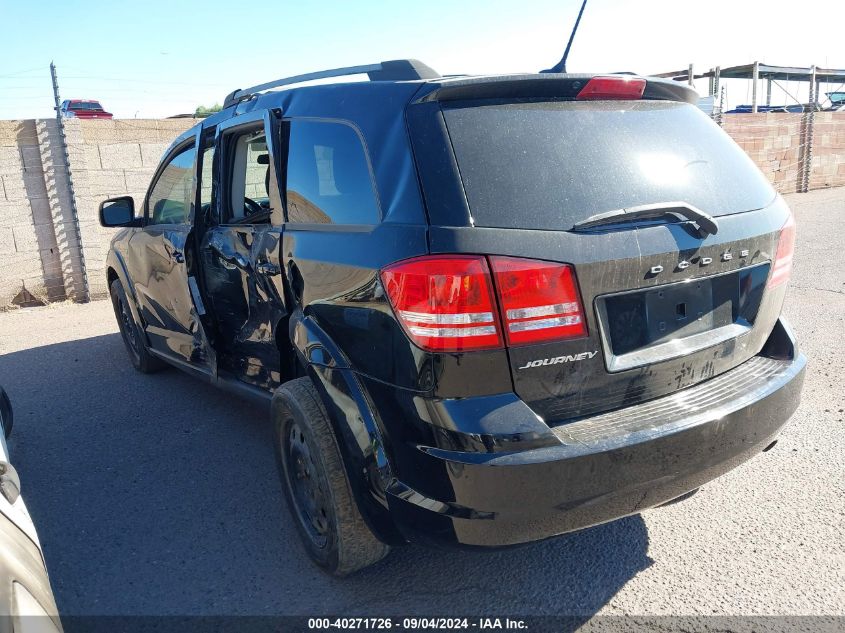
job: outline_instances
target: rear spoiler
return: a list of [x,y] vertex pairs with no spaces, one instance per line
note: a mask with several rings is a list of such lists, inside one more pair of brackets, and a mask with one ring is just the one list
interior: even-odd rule
[[[572,100],[590,79],[597,76],[612,76],[608,74],[565,74],[549,73],[448,78],[429,81],[425,83],[415,97],[414,102],[473,100],[482,99],[515,99],[528,98]],[[647,82],[641,98],[649,100],[666,100],[698,104],[699,96],[695,90],[685,84],[653,77],[643,77]],[[626,73],[625,77],[633,77]]]

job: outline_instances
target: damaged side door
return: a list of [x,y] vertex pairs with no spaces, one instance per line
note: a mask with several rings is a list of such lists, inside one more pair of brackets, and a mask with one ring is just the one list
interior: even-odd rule
[[[264,110],[239,115],[219,125],[215,131],[215,178],[219,186],[213,188],[213,199],[199,246],[204,290],[216,326],[214,335],[220,370],[244,382],[270,390],[281,382],[281,357],[276,341],[279,326],[286,314],[280,254],[283,214],[277,175],[279,171],[278,154],[274,146],[278,134],[279,118],[277,113]],[[204,130],[207,139],[214,130]]]
[[155,354],[205,373],[213,373],[214,356],[207,342],[200,318],[202,307],[195,306],[191,268],[195,265],[191,237],[197,149],[195,137],[191,137],[172,149],[162,162],[152,182],[144,203],[145,224],[141,230],[135,232],[130,241],[127,262],[135,286],[140,314],[151,349]]

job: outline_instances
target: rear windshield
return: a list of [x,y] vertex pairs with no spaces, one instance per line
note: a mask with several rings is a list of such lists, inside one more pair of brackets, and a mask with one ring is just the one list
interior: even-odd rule
[[93,101],[80,101],[76,102],[71,102],[68,109],[75,110],[102,110],[102,107],[99,102]]
[[599,213],[645,204],[683,201],[715,216],[762,208],[771,203],[776,194],[761,172],[739,147],[693,104],[657,101],[628,102],[559,102],[486,104],[444,108],[444,114],[475,226],[563,230],[571,228],[573,224]]

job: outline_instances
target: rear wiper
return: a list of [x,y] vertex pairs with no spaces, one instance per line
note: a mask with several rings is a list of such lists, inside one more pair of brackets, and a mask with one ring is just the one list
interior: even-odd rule
[[627,208],[618,209],[594,215],[572,226],[571,231],[583,231],[602,226],[625,223],[635,221],[659,218],[667,216],[678,216],[696,223],[702,237],[718,233],[718,223],[712,216],[685,202],[670,202],[635,206]]

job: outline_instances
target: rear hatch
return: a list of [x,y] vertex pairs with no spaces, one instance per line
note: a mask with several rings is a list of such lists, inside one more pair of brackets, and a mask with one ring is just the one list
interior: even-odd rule
[[[652,98],[574,100],[571,81],[558,98],[549,98],[547,88],[539,99],[507,88],[499,98],[488,83],[484,98],[439,99],[439,116],[464,198],[465,219],[455,204],[446,213],[428,167],[432,152],[418,142],[415,147],[431,219],[430,244],[432,253],[458,252],[531,259],[570,264],[582,306],[558,313],[582,318],[587,330],[568,338],[559,336],[565,329],[550,327],[548,339],[542,338],[543,314],[537,312],[538,337],[507,346],[515,392],[550,424],[626,406],[676,391],[729,370],[759,353],[780,312],[784,286],[766,290],[781,228],[790,216],[786,206],[745,153],[687,98],[674,98],[664,90]],[[528,320],[513,327],[501,306],[504,329],[525,326]],[[417,115],[408,118],[421,131]],[[449,169],[441,165],[440,181]],[[531,312],[512,313],[526,319]]]

